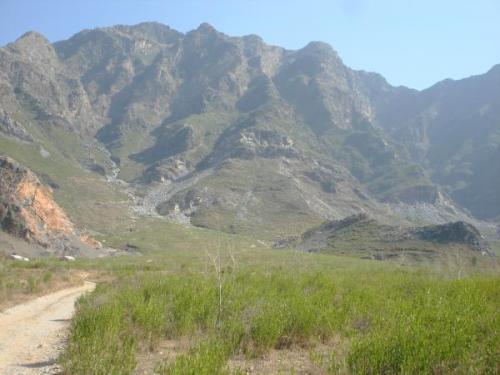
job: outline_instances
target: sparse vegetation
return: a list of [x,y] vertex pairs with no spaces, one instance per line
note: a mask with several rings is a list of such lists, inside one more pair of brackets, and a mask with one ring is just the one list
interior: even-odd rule
[[29,262],[8,260],[0,256],[0,309],[4,308],[34,296],[39,295],[58,289],[70,286],[81,282],[81,278],[75,275],[75,271],[70,269],[65,265],[56,260],[38,260]]

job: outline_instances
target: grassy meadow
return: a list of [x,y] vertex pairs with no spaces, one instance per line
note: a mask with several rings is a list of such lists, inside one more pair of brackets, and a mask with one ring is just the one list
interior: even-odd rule
[[[301,351],[308,354],[309,360],[318,373],[390,374],[403,373],[457,373],[494,374],[498,372],[499,342],[500,279],[494,276],[474,276],[456,279],[417,269],[403,269],[392,264],[331,256],[300,254],[284,252],[271,254],[255,251],[255,259],[246,255],[240,262],[238,253],[221,255],[220,264],[218,256],[207,254],[206,259],[176,267],[165,258],[147,269],[133,271],[125,267],[113,282],[99,285],[95,293],[82,299],[79,304],[68,349],[61,361],[69,374],[115,374],[132,373],[139,364],[137,358],[145,351],[155,352],[165,341],[184,342],[184,350],[166,358],[158,357],[153,369],[160,374],[214,374],[245,373],[244,369],[228,368],[234,358],[243,358],[249,363],[265,356],[271,351]],[[273,374],[288,370],[275,367]]]
[[118,248],[131,243],[143,254],[101,259],[81,259],[71,263],[44,260],[28,263],[6,261],[10,270],[22,272],[32,269],[63,273],[87,271],[99,276],[97,290],[79,300],[67,348],[60,361],[66,374],[396,374],[497,374],[500,370],[500,280],[497,261],[493,259],[490,268],[469,267],[458,272],[453,263],[420,266],[360,259],[353,257],[270,249],[263,242],[248,238],[150,220],[101,239]]

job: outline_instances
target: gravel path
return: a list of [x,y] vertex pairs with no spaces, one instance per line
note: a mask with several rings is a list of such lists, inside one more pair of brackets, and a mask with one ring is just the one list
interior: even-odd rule
[[95,288],[95,284],[86,281],[84,285],[70,288],[46,295],[25,303],[17,305],[0,313],[0,374],[8,375],[39,374],[59,374],[57,363],[58,357],[64,348],[70,321],[74,311],[75,300],[84,293],[91,291]]

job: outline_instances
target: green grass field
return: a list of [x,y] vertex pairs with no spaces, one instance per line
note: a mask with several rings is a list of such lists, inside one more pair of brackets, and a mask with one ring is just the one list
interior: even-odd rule
[[[70,271],[91,270],[107,277],[101,279],[95,292],[79,300],[66,353],[59,359],[67,374],[129,374],[145,366],[159,374],[193,374],[294,373],[294,360],[278,362],[271,359],[278,355],[298,355],[314,374],[495,374],[499,373],[500,343],[500,279],[497,265],[488,268],[468,267],[457,273],[453,264],[412,266],[332,255],[269,249],[254,239],[146,219],[133,228],[101,239],[114,246],[130,243],[139,247],[142,255],[121,256],[102,259],[80,259],[72,263],[63,263],[48,259],[29,263],[5,261],[10,273],[36,271],[42,276],[48,271],[63,274]],[[268,360],[267,372],[259,370],[258,364]]]
[[[254,365],[267,360],[272,368],[264,373],[293,373],[294,361],[275,363],[268,359],[279,353],[285,356],[298,353],[315,374],[495,374],[499,372],[500,344],[500,279],[497,266],[482,270],[471,267],[458,274],[452,265],[418,267],[339,256],[269,249],[251,239],[151,220],[105,241],[111,244],[135,243],[144,254],[100,259],[82,259],[70,264],[46,260],[37,262],[37,266],[15,263],[18,269],[58,267],[97,271],[108,276],[107,281],[100,282],[95,292],[79,300],[67,350],[60,360],[67,374],[129,374],[145,366],[159,374],[224,374],[263,373]],[[177,349],[165,350],[167,344]]]
[[[137,353],[144,351],[154,351],[165,340],[189,341],[188,348],[173,359],[165,360],[159,359],[155,367],[159,374],[228,374],[227,362],[236,356],[243,356],[248,359],[260,358],[270,351],[297,348],[308,352],[312,361],[327,373],[406,373],[458,373],[497,374],[500,343],[499,339],[500,279],[495,276],[472,276],[458,280],[423,270],[399,268],[389,263],[367,261],[331,256],[255,251],[254,257],[239,258],[238,253],[221,255],[221,269],[218,273],[218,258],[198,259],[190,264],[174,265],[167,258],[151,264],[150,268],[139,267],[134,271],[127,267],[123,268],[114,282],[100,285],[95,293],[80,301],[68,349],[63,358],[63,365],[69,374],[129,374],[137,365]],[[315,352],[315,347],[332,342],[339,337],[328,355]]]

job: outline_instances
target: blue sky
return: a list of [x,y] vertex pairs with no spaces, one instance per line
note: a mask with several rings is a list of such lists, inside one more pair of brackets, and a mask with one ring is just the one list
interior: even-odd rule
[[385,76],[391,84],[408,86],[421,89],[446,78],[457,79],[486,72],[491,66],[500,63],[500,0],[299,0],[93,0],[0,0],[0,45],[4,45],[30,30],[39,31],[52,41],[64,39],[83,29],[116,24],[132,24],[144,21],[158,21],[184,32],[194,29],[202,22],[208,22],[221,31],[230,35],[259,34],[266,42],[292,49],[300,48],[312,40],[320,40],[330,43],[338,52],[346,64],[352,68],[378,72]]

